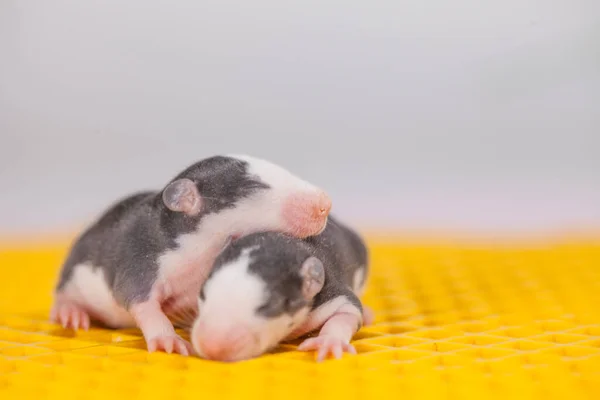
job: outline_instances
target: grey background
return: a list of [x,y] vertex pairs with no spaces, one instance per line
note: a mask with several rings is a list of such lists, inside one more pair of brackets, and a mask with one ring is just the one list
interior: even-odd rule
[[217,153],[241,152],[265,157],[326,188],[332,194],[336,214],[363,228],[523,231],[600,226],[600,3],[596,0],[508,0],[489,2],[475,0],[361,1],[307,0],[294,2],[270,0],[236,1],[3,0],[0,6],[0,232],[49,231],[71,227],[89,219],[117,197],[141,188],[159,187],[183,167],[197,159]]

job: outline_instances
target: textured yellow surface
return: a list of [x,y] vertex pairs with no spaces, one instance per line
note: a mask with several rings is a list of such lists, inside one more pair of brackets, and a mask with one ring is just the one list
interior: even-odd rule
[[87,399],[127,398],[160,399],[207,398],[230,399],[367,399],[389,398],[450,399],[600,399],[600,243],[577,244],[529,245],[502,247],[432,245],[428,246],[372,243],[373,267],[365,302],[376,310],[376,324],[357,333],[354,344],[360,354],[318,364],[313,361],[313,354],[296,352],[293,345],[283,345],[273,353],[254,360],[235,364],[224,364],[160,353],[148,354],[138,331],[115,331],[95,329],[77,334],[46,322],[56,271],[66,247],[56,246],[0,251],[0,398]]

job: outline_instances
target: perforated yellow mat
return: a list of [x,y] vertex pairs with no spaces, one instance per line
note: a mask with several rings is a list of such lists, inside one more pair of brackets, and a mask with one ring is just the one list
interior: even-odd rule
[[61,246],[0,251],[0,398],[76,399],[155,399],[211,398],[226,399],[377,399],[381,398],[458,399],[600,399],[600,242],[544,246],[499,247],[434,245],[426,246],[371,243],[373,266],[365,302],[376,310],[376,325],[360,330],[354,342],[359,354],[317,364],[312,353],[296,352],[294,345],[284,345],[271,354],[246,362],[226,364],[160,353],[148,354],[139,331],[115,331],[95,329],[77,334],[46,322],[56,271],[66,248]]

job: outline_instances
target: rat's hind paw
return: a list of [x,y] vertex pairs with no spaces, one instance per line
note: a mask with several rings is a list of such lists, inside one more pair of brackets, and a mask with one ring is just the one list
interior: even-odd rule
[[155,337],[147,341],[148,352],[153,352],[159,350],[165,351],[167,353],[174,353],[182,355],[187,356],[193,353],[191,344],[179,336],[175,334],[171,335],[166,335]]
[[352,354],[356,354],[356,350],[351,344],[347,343],[340,339],[333,336],[323,335],[317,337],[306,339],[297,349],[301,351],[305,351],[318,350],[317,361],[322,361],[331,353],[336,359],[340,359],[344,352]]
[[81,307],[75,304],[67,302],[60,302],[53,307],[50,318],[53,322],[60,323],[65,328],[70,328],[77,330],[80,328],[88,330],[90,326],[90,318],[87,312]]

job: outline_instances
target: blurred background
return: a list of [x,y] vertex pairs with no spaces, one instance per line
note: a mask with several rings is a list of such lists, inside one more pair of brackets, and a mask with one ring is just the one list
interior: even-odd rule
[[508,0],[489,2],[470,0],[359,1],[309,0],[288,3],[273,0],[233,1],[3,0],[0,4],[0,234],[61,231],[88,221],[115,199],[138,189],[159,188],[181,169],[198,159],[220,153],[246,153],[269,159],[328,190],[334,199],[334,213],[363,229],[521,232],[600,227],[600,3],[596,0]]

